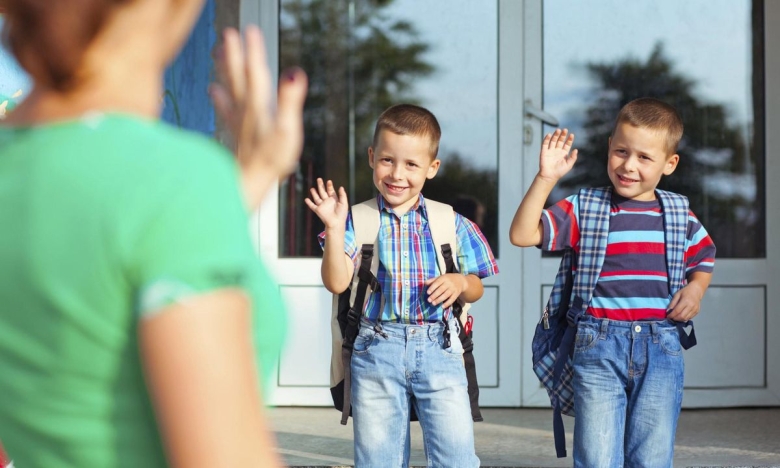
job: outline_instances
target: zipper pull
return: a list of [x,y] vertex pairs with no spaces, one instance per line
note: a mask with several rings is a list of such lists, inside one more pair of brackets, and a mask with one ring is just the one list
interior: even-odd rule
[[373,329],[376,333],[380,334],[383,338],[388,339],[388,335],[387,334],[379,325],[380,324],[376,324]]
[[544,329],[547,330],[550,328],[549,319],[549,311],[547,307],[545,307],[542,318],[542,324]]

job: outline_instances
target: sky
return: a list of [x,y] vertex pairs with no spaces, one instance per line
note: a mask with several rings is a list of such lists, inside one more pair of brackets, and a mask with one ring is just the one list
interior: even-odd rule
[[[20,89],[24,91],[28,90],[29,86],[29,81],[27,77],[19,67],[16,61],[4,47],[0,46],[0,95],[10,96]],[[3,20],[0,15],[0,29],[2,29]]]

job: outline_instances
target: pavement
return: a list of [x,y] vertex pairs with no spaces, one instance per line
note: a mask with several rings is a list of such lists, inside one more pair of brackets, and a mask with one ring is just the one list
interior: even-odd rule
[[[678,425],[675,447],[674,467],[780,467],[780,408],[751,408],[742,409],[683,410]],[[572,467],[572,458],[556,459],[554,450],[551,411],[546,409],[482,408],[485,421],[475,424],[476,451],[483,467]],[[330,408],[278,407],[269,410],[271,424],[275,430],[280,453],[289,467],[353,467],[353,448],[351,419],[347,426],[340,426],[340,413]],[[426,466],[422,445],[422,434],[418,423],[412,423],[411,466]],[[563,417],[567,433],[567,447],[571,455],[574,419]]]

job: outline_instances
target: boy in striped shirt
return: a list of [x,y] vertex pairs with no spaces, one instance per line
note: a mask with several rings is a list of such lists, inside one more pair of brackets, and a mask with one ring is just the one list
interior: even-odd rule
[[[377,276],[383,294],[372,294],[365,306],[351,361],[351,391],[356,467],[408,467],[410,450],[409,418],[412,405],[422,427],[428,466],[474,468],[480,466],[474,447],[473,425],[461,344],[451,306],[459,298],[472,304],[483,295],[482,278],[498,273],[497,263],[484,236],[474,223],[455,213],[458,273],[440,274],[437,270],[437,249],[431,237],[425,198],[420,193],[426,180],[435,177],[441,163],[437,156],[441,130],[434,115],[422,107],[400,103],[384,111],[376,123],[373,145],[368,150],[369,164],[373,170],[373,182],[379,194],[377,198],[380,220],[377,248],[379,257]],[[349,287],[360,254],[344,187],[336,191],[331,181],[319,180],[306,202],[326,226],[319,239],[324,250],[321,272],[324,284],[331,293],[340,294]],[[444,328],[449,329],[449,345],[445,345]]]
[[[578,326],[572,363],[575,400],[574,467],[672,466],[674,438],[683,393],[683,358],[677,330],[672,321],[686,321],[698,314],[702,297],[709,285],[714,264],[715,246],[704,228],[693,213],[689,211],[684,255],[686,283],[674,296],[670,296],[665,253],[665,231],[662,207],[654,191],[662,176],[672,174],[679,160],[676,149],[683,133],[683,124],[674,108],[656,99],[642,98],[627,103],[619,113],[610,138],[607,171],[613,186],[606,256],[590,303]],[[569,172],[577,158],[577,149],[572,150],[574,136],[564,129],[545,136],[540,155],[540,169],[517,211],[510,229],[510,241],[517,246],[538,246],[548,251],[571,249],[578,255],[580,234],[578,227],[579,196],[571,196],[544,210],[544,203],[559,179]]]

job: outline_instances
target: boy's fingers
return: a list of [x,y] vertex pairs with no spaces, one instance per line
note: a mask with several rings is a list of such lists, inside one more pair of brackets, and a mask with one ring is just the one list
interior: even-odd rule
[[310,191],[312,200],[318,205],[321,203],[322,203],[322,199],[314,188],[311,188]]
[[339,187],[339,191],[338,195],[339,199],[339,203],[347,205],[348,201],[346,191],[343,187]]
[[567,152],[571,149],[574,139],[574,134],[572,133],[568,135],[568,137],[564,140],[563,147]]
[[317,189],[319,196],[323,199],[327,198],[328,196],[325,186],[322,180],[323,179],[318,179],[317,184]]
[[560,136],[561,131],[560,129],[556,129],[552,135],[549,146],[550,149],[554,148],[557,144],[557,142]]
[[564,146],[566,141],[567,141],[568,131],[567,129],[563,129],[563,130],[559,136],[558,140],[556,142],[556,148],[560,148]]
[[575,148],[575,151],[574,149],[566,160],[567,167],[570,168],[574,165],[577,159],[578,152]]
[[542,144],[542,149],[545,149],[549,147],[550,142],[552,138],[552,134],[551,133],[547,133],[544,138]]

